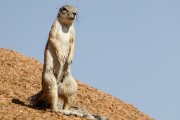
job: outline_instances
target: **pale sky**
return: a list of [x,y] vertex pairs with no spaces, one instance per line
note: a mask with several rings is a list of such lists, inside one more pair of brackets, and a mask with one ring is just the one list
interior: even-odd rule
[[180,21],[180,0],[95,0],[37,0],[26,1],[20,0],[13,1],[7,0],[0,0],[0,47],[12,49],[25,55],[36,59],[43,63],[43,52],[51,26],[56,17],[58,9],[63,5],[67,4],[76,6],[79,12],[78,19],[75,23],[76,33],[76,44],[75,57],[72,66],[72,73],[75,78],[89,85],[99,89],[135,106],[140,110],[157,120],[180,120],[180,93],[179,95],[180,87]]

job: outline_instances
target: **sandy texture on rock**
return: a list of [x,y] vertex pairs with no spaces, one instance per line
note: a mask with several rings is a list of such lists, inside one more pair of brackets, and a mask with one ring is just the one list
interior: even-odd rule
[[[11,50],[7,49],[2,49],[1,47],[0,52],[0,119],[3,120],[61,120],[85,120],[87,119],[73,116],[65,116],[59,113],[58,114],[50,112],[50,109],[32,108],[24,105],[24,103],[28,97],[36,93],[41,90],[42,65],[40,62],[32,58],[27,57],[21,54]],[[77,81],[79,86],[78,93],[75,105],[83,108],[87,110],[92,113],[101,115],[106,116],[111,120],[152,120],[151,118],[142,112],[132,105],[126,103],[108,94],[102,92],[79,81]]]

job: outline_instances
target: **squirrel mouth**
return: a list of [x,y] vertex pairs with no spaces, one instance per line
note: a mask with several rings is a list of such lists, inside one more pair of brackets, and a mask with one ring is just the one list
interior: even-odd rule
[[69,17],[68,20],[74,20],[76,18],[72,17]]

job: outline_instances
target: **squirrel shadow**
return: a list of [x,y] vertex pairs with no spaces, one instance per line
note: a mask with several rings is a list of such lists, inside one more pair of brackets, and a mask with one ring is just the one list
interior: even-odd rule
[[36,106],[29,105],[24,102],[24,101],[18,99],[14,99],[14,97],[11,101],[12,103],[17,104],[19,105],[28,107],[33,109],[40,110],[45,110],[50,107],[48,106],[50,105],[45,104],[47,105],[43,104]]

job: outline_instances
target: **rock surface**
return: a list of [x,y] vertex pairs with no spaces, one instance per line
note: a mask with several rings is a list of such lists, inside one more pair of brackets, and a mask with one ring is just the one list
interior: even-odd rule
[[[38,61],[32,58],[27,57],[21,54],[11,50],[7,49],[0,48],[0,119],[3,120],[42,120],[85,120],[87,119],[73,116],[65,116],[59,113],[58,114],[50,112],[50,109],[32,108],[24,105],[24,103],[28,97],[38,92],[41,88],[42,64]],[[111,120],[151,120],[153,119],[142,112],[132,105],[126,103],[108,94],[102,92],[79,81],[77,81],[79,86],[78,93],[75,105],[83,108],[92,113],[97,114],[108,117]]]

